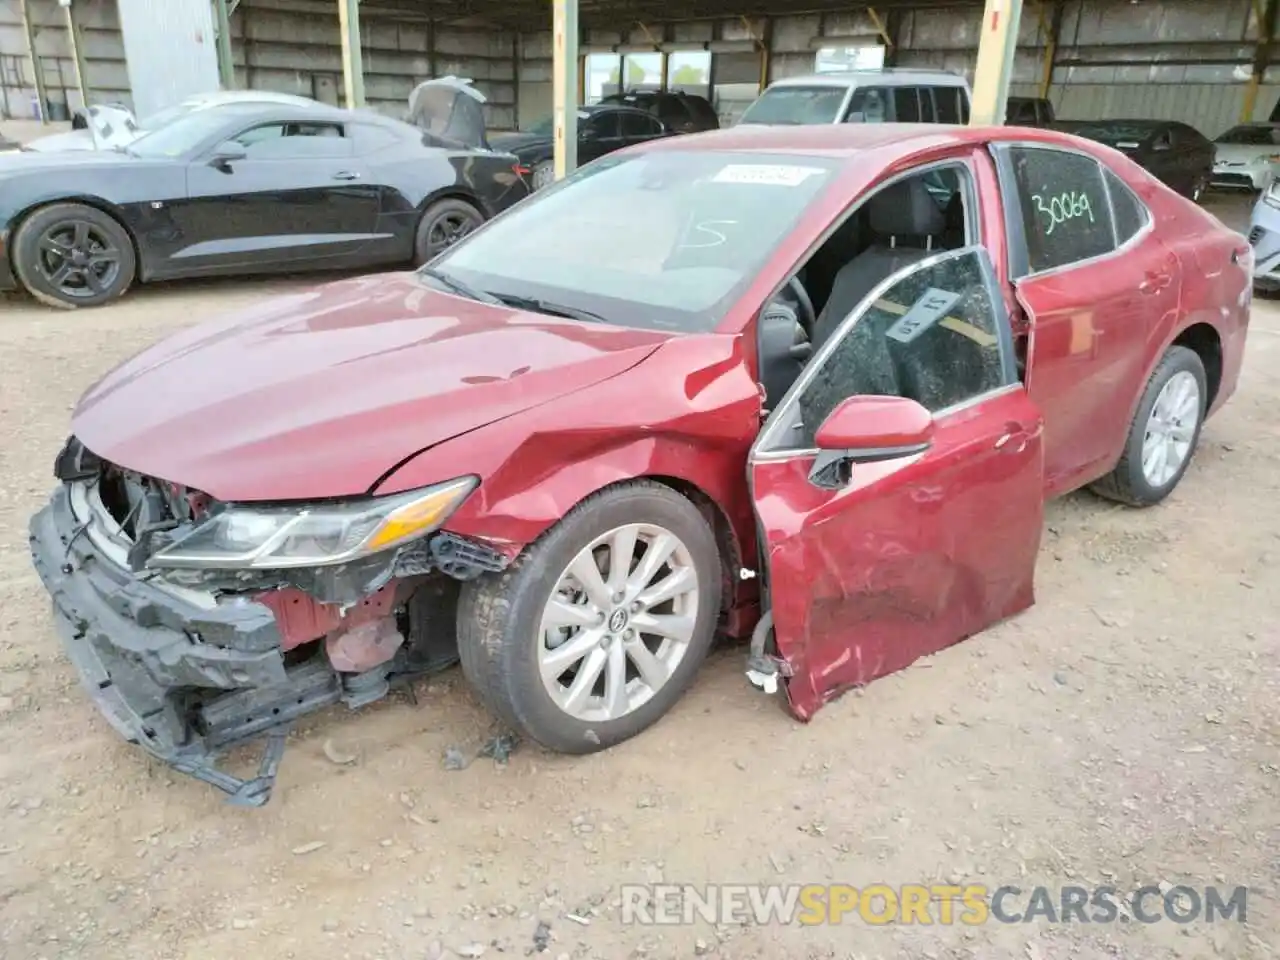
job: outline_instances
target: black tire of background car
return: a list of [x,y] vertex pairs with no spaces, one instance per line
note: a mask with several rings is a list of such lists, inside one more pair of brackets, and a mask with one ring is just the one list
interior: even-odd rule
[[[13,267],[18,280],[30,295],[44,304],[63,309],[98,306],[124,294],[135,278],[136,257],[132,239],[123,226],[107,213],[85,204],[63,203],[39,208],[28,216],[17,229],[13,245]],[[118,270],[102,291],[88,296],[72,296],[48,275],[42,256],[41,244],[50,231],[65,228],[86,228],[90,237],[107,243],[117,256]]]
[[[459,604],[458,627],[459,651],[463,672],[488,708],[515,731],[555,751],[570,754],[586,754],[606,749],[638,734],[661,718],[687,689],[712,644],[720,612],[722,570],[714,532],[692,502],[664,485],[653,481],[636,481],[609,487],[586,498],[530,546],[502,574],[490,574],[464,584]],[[563,571],[580,550],[600,534],[626,523],[658,523],[675,533],[691,552],[698,575],[700,595],[697,621],[689,648],[672,676],[650,701],[619,720],[597,724],[586,723],[563,713],[546,692],[539,672],[537,631],[544,606]]]
[[[1090,489],[1101,496],[1134,507],[1152,506],[1160,502],[1175,489],[1194,457],[1208,402],[1207,380],[1203,363],[1192,349],[1175,345],[1167,350],[1150,377],[1136,411],[1120,461],[1111,473],[1091,485]],[[1158,489],[1147,481],[1142,468],[1142,449],[1147,425],[1152,409],[1165,383],[1176,374],[1183,371],[1190,372],[1196,380],[1200,391],[1201,405],[1189,451],[1180,468],[1168,482]]]
[[415,240],[415,265],[421,266],[436,256],[453,243],[483,223],[485,217],[475,206],[464,200],[456,198],[446,198],[430,205],[424,213],[419,223]]

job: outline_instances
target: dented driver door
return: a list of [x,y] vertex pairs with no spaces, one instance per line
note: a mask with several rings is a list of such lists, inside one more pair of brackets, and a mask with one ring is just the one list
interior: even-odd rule
[[[791,709],[805,719],[834,694],[897,670],[1025,608],[1033,601],[1033,575],[1043,519],[1041,417],[1017,379],[1008,320],[985,249],[973,247],[937,255],[904,269],[875,288],[812,360],[766,424],[749,457],[749,476],[759,528],[775,649],[769,651],[784,677]],[[857,416],[835,439],[849,448],[831,450],[833,412],[852,396],[906,397],[929,431],[908,449],[885,448],[885,432],[867,419],[864,445],[859,443]]]

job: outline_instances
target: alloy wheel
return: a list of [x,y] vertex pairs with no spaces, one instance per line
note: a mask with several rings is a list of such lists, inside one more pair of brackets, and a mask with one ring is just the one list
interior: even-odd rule
[[544,163],[537,166],[534,170],[532,180],[532,185],[535,192],[551,184],[555,181],[555,173],[554,166],[548,163]]
[[653,698],[666,685],[689,649],[697,621],[700,594],[697,570],[688,547],[671,531],[653,524],[626,524],[603,534],[582,549],[559,577],[543,611],[537,634],[539,670],[547,693],[562,712],[585,722],[613,721],[628,715]]
[[81,220],[56,222],[41,234],[37,250],[37,269],[49,284],[69,299],[86,299],[101,295],[117,281],[121,268],[121,252],[107,234],[95,224]]
[[1162,488],[1176,477],[1189,456],[1201,413],[1201,400],[1199,384],[1193,374],[1184,370],[1176,373],[1164,384],[1153,405],[1147,423],[1142,446],[1142,468],[1144,477],[1153,488]]
[[428,235],[429,252],[432,257],[455,244],[475,229],[477,222],[476,217],[461,211],[444,213],[431,225]]

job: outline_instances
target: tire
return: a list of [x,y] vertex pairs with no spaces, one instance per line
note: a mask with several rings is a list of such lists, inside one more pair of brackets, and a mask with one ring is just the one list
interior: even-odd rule
[[535,165],[530,178],[531,188],[535,192],[555,182],[555,169],[553,160],[545,160]]
[[[1145,507],[1159,503],[1176,488],[1194,456],[1207,407],[1207,379],[1202,361],[1194,351],[1182,346],[1172,346],[1166,352],[1150,377],[1137,408],[1120,460],[1113,472],[1090,486],[1094,492],[1106,498],[1137,507]],[[1151,477],[1144,468],[1144,445],[1152,419],[1152,411],[1168,385],[1176,379],[1180,385],[1193,381],[1196,389],[1194,408],[1188,415],[1194,415],[1194,424],[1186,431],[1185,416],[1180,418],[1180,425],[1189,438],[1187,447],[1175,469],[1166,477]],[[1170,388],[1170,399],[1177,393],[1176,385]]]
[[[719,616],[722,581],[721,561],[713,531],[698,509],[680,494],[657,482],[637,481],[610,487],[586,499],[528,548],[502,573],[463,584],[458,620],[459,651],[463,672],[490,710],[520,734],[560,753],[583,754],[604,750],[639,734],[663,716],[686,690],[711,646]],[[591,563],[591,554],[583,552],[597,540],[630,526],[673,534],[682,546],[671,554],[671,566],[661,565],[649,584],[694,572],[697,598],[683,609],[692,626],[682,652],[677,641],[660,641],[647,633],[640,618],[657,615],[623,603],[588,626],[565,629],[564,651],[581,638],[589,651],[565,667],[566,673],[543,680],[542,658],[550,655],[542,615],[548,603],[570,575],[568,568],[581,556]],[[601,697],[589,696],[578,716],[552,699],[551,686],[562,689],[569,670],[583,670],[597,657],[605,657],[588,689],[601,689]],[[636,644],[644,645],[650,665],[680,653],[658,686],[647,684],[635,664]],[[609,679],[616,655],[621,659],[627,705],[612,717],[600,715],[608,708]],[[644,531],[631,553],[639,572],[649,546]],[[571,608],[582,612],[591,609],[585,593],[579,596],[585,605]],[[600,643],[594,638],[612,632],[618,638]],[[619,632],[629,623],[628,610],[638,629]]]
[[66,309],[98,306],[122,296],[136,277],[136,257],[131,237],[121,224],[105,212],[84,204],[62,203],[40,208],[27,217],[18,228],[13,243],[13,267],[18,280],[29,294],[46,305]]
[[481,211],[465,200],[449,198],[432,203],[424,213],[419,223],[415,239],[415,265],[420,266],[426,263],[482,224],[485,218]]

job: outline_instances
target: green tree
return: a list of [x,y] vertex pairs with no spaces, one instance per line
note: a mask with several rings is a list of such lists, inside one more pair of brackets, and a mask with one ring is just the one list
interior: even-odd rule
[[670,82],[673,87],[686,87],[705,86],[706,82],[705,70],[692,64],[686,64],[681,66],[671,75]]
[[[639,87],[645,83],[646,75],[642,67],[630,60],[627,64],[627,78],[628,76],[627,88]],[[616,67],[611,73],[608,82],[611,85],[619,85],[620,69]]]

